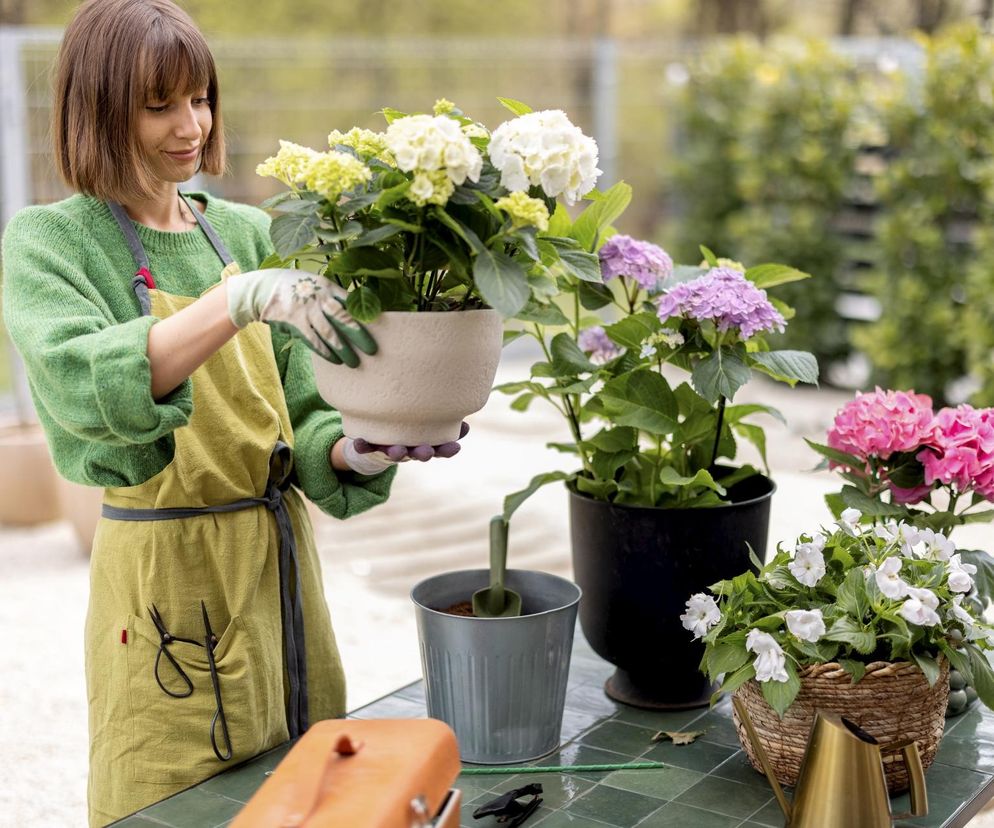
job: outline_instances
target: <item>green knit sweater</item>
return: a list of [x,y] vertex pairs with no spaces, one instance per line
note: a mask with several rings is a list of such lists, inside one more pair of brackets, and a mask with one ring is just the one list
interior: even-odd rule
[[[189,422],[193,408],[191,379],[162,400],[153,401],[147,347],[148,331],[158,319],[142,315],[130,282],[136,267],[121,231],[104,202],[77,194],[56,204],[25,208],[12,217],[3,236],[3,315],[9,334],[24,361],[35,405],[57,468],[64,477],[83,484],[108,487],[137,485],[154,476],[172,460],[174,449],[173,431]],[[273,346],[294,431],[296,481],[307,497],[328,514],[344,518],[382,502],[388,495],[394,469],[372,478],[349,474],[336,475],[329,463],[329,447],[342,436],[340,416],[317,396],[307,347],[273,330]],[[158,288],[175,295],[198,296],[218,280],[223,265],[202,230],[167,232],[136,225]],[[243,271],[253,270],[271,250],[268,215],[257,209],[194,193],[206,206],[206,215]]]

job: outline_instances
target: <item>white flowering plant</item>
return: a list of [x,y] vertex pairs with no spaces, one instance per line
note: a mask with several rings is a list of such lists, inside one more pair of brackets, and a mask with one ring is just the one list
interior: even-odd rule
[[258,165],[257,174],[280,180],[288,188],[262,204],[276,214],[270,229],[275,252],[263,266],[299,267],[322,273],[348,291],[346,309],[358,322],[372,321],[383,311],[444,311],[492,307],[506,317],[540,311],[558,293],[557,278],[599,280],[598,259],[573,240],[548,231],[559,199],[572,205],[587,196],[596,197],[598,146],[558,110],[535,112],[521,102],[499,99],[516,116],[491,131],[442,98],[430,114],[406,114],[389,108],[382,111],[388,125],[383,133],[356,128],[328,135],[329,149],[321,152],[283,140],[279,152]]
[[941,657],[962,673],[988,707],[994,708],[994,672],[984,652],[994,649],[994,628],[985,622],[974,591],[975,567],[962,559],[952,542],[939,532],[902,523],[861,524],[861,513],[847,508],[833,528],[801,536],[791,550],[779,544],[775,556],[764,566],[752,555],[758,573],[750,570],[690,597],[681,622],[691,635],[706,645],[700,668],[715,682],[721,682],[719,692],[731,692],[749,680],[759,681],[765,700],[782,716],[800,691],[799,671],[814,664],[836,662],[858,682],[873,661],[909,661],[918,665],[931,685],[939,678]]

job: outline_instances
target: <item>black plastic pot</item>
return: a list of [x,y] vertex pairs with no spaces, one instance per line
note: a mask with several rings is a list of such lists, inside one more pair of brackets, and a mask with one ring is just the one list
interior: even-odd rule
[[570,516],[574,577],[584,594],[579,613],[582,631],[595,652],[618,668],[604,686],[608,696],[621,702],[650,709],[679,709],[706,705],[714,688],[698,668],[705,648],[682,625],[679,616],[685,612],[688,598],[718,581],[738,575],[751,567],[748,546],[762,559],[766,550],[771,498],[776,487],[768,477],[755,476],[730,488],[731,503],[720,507],[673,509],[617,505],[599,501],[570,489]]

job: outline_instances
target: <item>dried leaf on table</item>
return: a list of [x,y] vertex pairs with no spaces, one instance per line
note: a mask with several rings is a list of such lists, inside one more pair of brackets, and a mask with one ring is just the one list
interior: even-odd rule
[[651,741],[655,742],[672,741],[674,745],[689,745],[696,741],[701,736],[707,731],[674,732],[666,731],[659,731],[652,737]]

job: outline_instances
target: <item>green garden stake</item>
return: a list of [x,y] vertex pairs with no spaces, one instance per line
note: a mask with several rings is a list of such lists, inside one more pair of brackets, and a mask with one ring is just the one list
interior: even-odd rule
[[520,616],[522,602],[519,594],[504,587],[509,524],[500,514],[490,520],[490,586],[476,591],[472,597],[473,612],[476,617],[487,618]]

